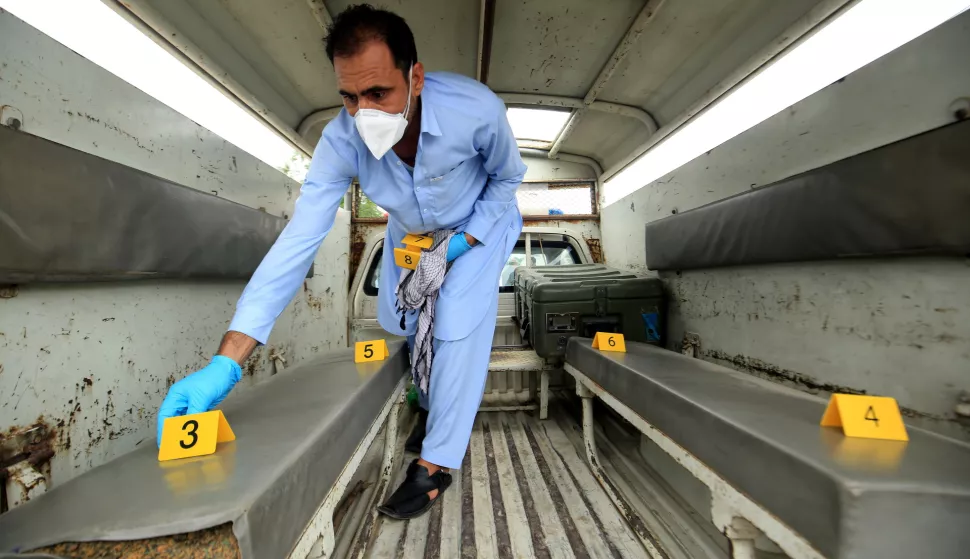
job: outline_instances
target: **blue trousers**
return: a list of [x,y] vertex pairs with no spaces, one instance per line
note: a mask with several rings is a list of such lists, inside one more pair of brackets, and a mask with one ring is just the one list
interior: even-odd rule
[[430,463],[449,468],[459,468],[468,445],[474,420],[481,402],[487,377],[489,360],[497,317],[498,301],[497,295],[481,322],[466,338],[454,341],[434,340],[434,355],[428,395],[419,392],[419,404],[429,411],[426,435],[422,445],[421,458]]

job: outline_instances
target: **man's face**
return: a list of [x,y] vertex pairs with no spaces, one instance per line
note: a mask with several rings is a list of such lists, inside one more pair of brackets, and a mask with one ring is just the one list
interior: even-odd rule
[[[339,90],[345,107],[351,116],[355,115],[360,108],[376,109],[393,114],[398,114],[404,111],[408,98],[408,78],[395,64],[390,50],[385,43],[375,40],[366,43],[356,55],[345,57],[334,57],[334,67]],[[419,63],[414,63],[412,79],[412,101],[409,113],[406,118],[410,119],[416,109],[415,100],[423,88],[423,66]]]

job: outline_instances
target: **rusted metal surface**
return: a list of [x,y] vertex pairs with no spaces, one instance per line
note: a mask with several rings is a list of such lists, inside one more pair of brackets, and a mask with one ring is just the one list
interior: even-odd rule
[[375,234],[382,232],[386,227],[386,220],[368,220],[358,219],[353,221],[351,225],[350,242],[350,278],[355,278],[363,256],[364,251],[368,243]]
[[594,263],[604,263],[603,257],[601,240],[597,238],[593,238],[583,237],[588,247]]
[[26,503],[32,499],[44,494],[47,490],[48,483],[47,477],[42,471],[26,461],[23,461],[6,468],[7,478],[5,482],[5,501],[4,506],[7,510],[12,509]]
[[54,449],[58,441],[58,431],[41,416],[33,425],[23,428],[10,428],[0,436],[0,479],[6,476],[6,468],[24,460],[34,466],[39,466],[49,461],[54,454]]
[[41,416],[33,425],[21,428],[10,428],[0,436],[0,483],[4,489],[0,503],[0,513],[25,503],[32,498],[45,492],[50,482],[50,461],[54,455],[57,442],[57,431]]
[[[54,487],[139,445],[154,444],[156,412],[169,387],[186,375],[205,366],[219,345],[245,281],[147,282],[139,286],[104,283],[68,286],[20,286],[17,297],[0,299],[0,430],[33,425],[41,414],[55,436],[51,441],[50,480]],[[24,110],[26,132],[187,185],[253,208],[265,207],[273,216],[291,213],[299,187],[296,182],[10,15],[0,10],[0,35],[10,48],[4,51],[0,98]],[[317,256],[315,274],[278,319],[266,350],[261,351],[234,392],[238,392],[273,375],[270,347],[284,354],[288,365],[295,365],[321,351],[347,347],[347,279],[349,251],[349,212],[341,212]],[[304,18],[315,27],[308,10]]]
[[329,27],[332,23],[332,17],[326,5],[324,0],[307,0],[308,5],[322,31],[326,33]]

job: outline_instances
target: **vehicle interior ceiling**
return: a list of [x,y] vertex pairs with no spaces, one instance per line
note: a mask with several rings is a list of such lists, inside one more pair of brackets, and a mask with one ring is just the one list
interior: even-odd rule
[[[527,158],[577,156],[602,176],[640,152],[657,130],[675,127],[685,114],[743,69],[764,52],[789,44],[800,22],[821,20],[846,1],[694,0],[612,0],[604,3],[581,0],[411,0],[392,3],[387,7],[404,17],[414,32],[420,59],[428,71],[449,71],[477,78],[505,99],[509,107],[540,108],[568,113],[561,130],[545,137],[518,138]],[[220,1],[157,0],[105,1],[125,16],[155,30],[162,37],[176,37],[168,44],[212,76],[300,148],[310,154],[325,125],[340,111],[341,102],[322,40],[331,17],[352,4],[352,0]]]

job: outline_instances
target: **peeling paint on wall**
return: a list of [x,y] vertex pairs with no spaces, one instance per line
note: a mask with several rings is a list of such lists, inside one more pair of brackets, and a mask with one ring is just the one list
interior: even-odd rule
[[[51,482],[55,486],[140,445],[154,444],[156,410],[172,384],[208,363],[226,329],[245,281],[156,281],[134,283],[22,284],[10,298],[0,298],[0,431],[36,424],[40,415],[56,436],[52,439]],[[0,11],[0,35],[12,48],[4,52],[4,80],[0,82],[0,104],[11,102],[23,110],[27,132],[167,178],[181,184],[278,215],[292,212],[295,182],[9,15]],[[343,211],[317,256],[315,276],[306,280],[311,299],[301,291],[279,319],[267,345],[245,364],[246,373],[230,398],[274,374],[275,368],[268,355],[276,351],[292,367],[319,352],[347,347],[347,275],[349,255],[349,220]]]

